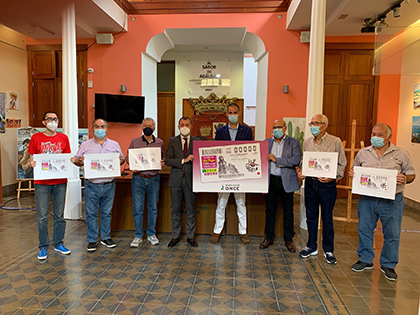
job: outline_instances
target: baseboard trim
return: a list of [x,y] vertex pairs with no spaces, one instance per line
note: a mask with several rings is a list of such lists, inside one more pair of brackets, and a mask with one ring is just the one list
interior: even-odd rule
[[405,205],[410,207],[416,210],[420,211],[420,202],[416,201],[406,197],[404,197],[404,199]]

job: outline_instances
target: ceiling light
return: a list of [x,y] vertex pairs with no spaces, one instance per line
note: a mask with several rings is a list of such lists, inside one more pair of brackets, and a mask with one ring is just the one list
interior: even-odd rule
[[371,21],[370,22],[370,18],[366,18],[364,21],[364,24],[362,28],[361,29],[361,33],[371,33],[375,32],[375,27]]
[[386,17],[382,17],[381,16],[380,21],[377,25],[377,32],[381,32],[382,30],[383,29],[388,27],[389,25],[386,23],[385,18]]
[[395,18],[399,18],[400,16],[401,6],[399,5],[397,6],[393,9],[393,17]]

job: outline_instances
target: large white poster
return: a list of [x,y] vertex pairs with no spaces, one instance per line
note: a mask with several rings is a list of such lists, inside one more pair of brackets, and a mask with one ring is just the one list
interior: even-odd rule
[[108,153],[104,154],[84,154],[84,176],[86,179],[103,178],[108,178],[117,177],[121,175],[119,153]]
[[376,168],[360,167],[354,166],[354,173],[352,189],[352,193],[357,194],[369,196],[378,197],[386,199],[395,199],[397,170],[382,169]]
[[315,177],[336,178],[338,158],[338,152],[316,152],[304,151],[303,154],[302,170],[302,174],[306,176]]
[[34,179],[36,180],[55,179],[71,178],[73,175],[74,168],[73,165],[70,161],[72,154],[34,154],[33,158],[36,163],[34,170]]

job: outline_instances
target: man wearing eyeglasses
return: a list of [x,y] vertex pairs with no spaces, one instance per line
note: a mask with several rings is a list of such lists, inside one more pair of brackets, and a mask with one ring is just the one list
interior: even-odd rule
[[[308,239],[307,246],[299,253],[302,258],[318,255],[317,244],[318,227],[319,215],[319,207],[321,207],[321,214],[323,226],[322,233],[322,245],[326,262],[330,264],[336,264],[337,261],[333,253],[334,249],[333,211],[335,204],[337,192],[336,191],[337,181],[343,177],[347,162],[342,141],[338,138],[327,133],[328,119],[325,115],[319,114],[313,116],[309,124],[312,137],[305,139],[303,146],[303,151],[318,152],[338,152],[338,161],[336,179],[332,178],[317,177],[306,177],[304,192],[308,232]],[[298,178],[305,179],[300,170],[298,173]]]
[[[53,204],[54,227],[53,238],[53,242],[54,250],[66,255],[72,252],[63,245],[63,240],[66,226],[66,222],[63,217],[66,195],[67,179],[51,179],[47,180],[34,180],[37,218],[39,241],[39,247],[40,251],[38,255],[38,260],[45,260],[47,257],[47,252],[50,244],[48,232],[48,218],[50,197],[52,194]],[[33,135],[29,145],[28,152],[31,156],[30,164],[33,169],[37,163],[33,159],[33,154],[44,154],[71,153],[68,137],[64,134],[56,132],[59,120],[55,112],[48,111],[43,116],[42,124],[47,127],[45,132],[40,132]]]
[[265,233],[266,237],[260,245],[260,249],[264,249],[273,244],[275,233],[275,228],[279,197],[282,203],[283,215],[284,242],[287,249],[291,252],[297,252],[293,243],[294,231],[293,197],[295,191],[299,189],[299,185],[295,167],[298,166],[301,160],[301,153],[299,141],[295,138],[289,137],[285,134],[287,128],[284,120],[275,120],[272,127],[273,133],[273,137],[265,140],[269,142],[269,153],[267,157],[269,164],[269,189],[268,193],[264,195],[266,203],[266,216]]

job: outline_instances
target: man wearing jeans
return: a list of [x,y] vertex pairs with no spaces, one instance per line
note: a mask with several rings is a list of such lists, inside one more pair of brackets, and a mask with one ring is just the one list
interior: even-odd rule
[[[309,124],[312,137],[305,140],[303,146],[303,151],[322,152],[338,152],[338,160],[336,178],[314,177],[306,177],[304,192],[308,232],[308,239],[307,246],[302,249],[299,254],[303,258],[307,258],[318,254],[317,245],[319,214],[319,209],[321,206],[321,215],[323,227],[322,230],[322,245],[326,262],[330,264],[336,264],[337,262],[334,253],[334,240],[333,211],[335,204],[337,193],[336,189],[337,181],[343,177],[346,164],[347,164],[343,145],[340,139],[327,133],[328,119],[325,115],[320,114],[313,116]],[[304,177],[299,170],[298,177],[304,180]]]
[[[373,129],[371,135],[371,146],[361,149],[354,159],[354,166],[387,169],[397,170],[396,182],[397,182],[395,199],[393,200],[361,195],[359,199],[358,208],[358,216],[359,220],[358,227],[359,242],[357,252],[359,259],[356,263],[352,265],[352,270],[356,272],[373,269],[373,265],[372,261],[375,255],[373,250],[374,232],[378,219],[381,220],[384,239],[384,242],[380,258],[381,271],[388,280],[394,281],[398,278],[394,268],[398,262],[401,225],[404,209],[404,197],[403,195],[405,184],[413,182],[415,178],[415,172],[408,152],[394,145],[390,142],[392,135],[392,129],[387,125],[383,123],[379,123]],[[348,174],[352,179],[355,173],[352,169]]]
[[[138,247],[142,241],[143,233],[143,217],[145,197],[147,196],[148,226],[146,231],[147,237],[151,244],[155,245],[159,244],[159,241],[155,234],[156,234],[155,226],[157,217],[157,205],[159,198],[160,176],[158,170],[149,170],[145,171],[133,171],[132,181],[133,218],[135,226],[135,233],[133,241],[131,243],[131,247]],[[129,146],[128,150],[132,149],[152,147],[157,147],[161,148],[161,165],[164,165],[163,159],[164,151],[164,144],[162,140],[154,136],[153,133],[155,130],[155,121],[151,118],[147,116],[142,123],[143,135],[132,140]],[[126,160],[128,164],[128,154]]]
[[[40,251],[38,255],[38,259],[43,260],[47,258],[47,253],[49,246],[48,223],[49,205],[50,197],[52,194],[54,223],[53,242],[54,250],[66,255],[72,252],[63,245],[63,240],[65,232],[66,223],[63,217],[66,195],[67,179],[51,179],[49,180],[38,180],[34,181],[35,187],[35,195],[37,218],[39,241],[39,247]],[[61,133],[56,132],[58,125],[58,118],[55,112],[49,112],[44,113],[42,123],[46,128],[45,132],[41,133],[37,133],[32,136],[29,146],[28,152],[31,156],[30,164],[33,169],[37,165],[33,158],[33,154],[48,154],[71,153],[69,141],[67,136]]]
[[[100,208],[101,215],[100,218],[101,222],[100,226],[101,244],[109,248],[117,247],[115,243],[111,238],[110,234],[111,216],[115,193],[116,184],[114,178],[105,178],[85,179],[84,184],[85,208],[87,231],[87,251],[95,251],[98,239],[98,212]],[[79,149],[75,156],[71,158],[72,162],[79,167],[84,165],[84,154],[91,154],[118,153],[121,166],[125,160],[119,144],[106,136],[108,125],[106,121],[102,119],[96,119],[92,124],[92,128],[94,133],[94,137],[81,144]]]

